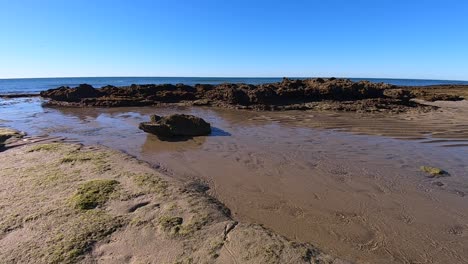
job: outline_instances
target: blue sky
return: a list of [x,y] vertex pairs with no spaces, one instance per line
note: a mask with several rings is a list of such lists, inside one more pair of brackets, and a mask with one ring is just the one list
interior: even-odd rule
[[73,0],[0,0],[0,78],[30,77],[113,76],[239,76],[248,77],[317,76],[419,78],[468,80],[468,1],[462,0],[353,0],[291,0],[287,1],[265,0],[233,0],[229,1],[211,0],[182,1],[178,0]]

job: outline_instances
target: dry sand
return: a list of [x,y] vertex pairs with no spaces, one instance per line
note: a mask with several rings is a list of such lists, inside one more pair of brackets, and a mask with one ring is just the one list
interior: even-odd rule
[[216,263],[344,263],[321,253],[311,245],[291,242],[258,225],[239,223],[231,219],[228,209],[204,193],[206,187],[197,183],[184,184],[157,172],[146,164],[119,152],[99,147],[84,147],[77,144],[48,143],[23,146],[4,151],[0,155],[0,263]]

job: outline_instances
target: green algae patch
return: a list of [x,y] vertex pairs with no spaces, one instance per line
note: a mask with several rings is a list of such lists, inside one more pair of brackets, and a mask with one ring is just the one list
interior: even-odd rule
[[158,221],[159,225],[167,232],[171,233],[172,234],[177,234],[179,231],[183,222],[183,218],[179,217],[165,216],[163,216],[158,219]]
[[193,219],[188,223],[180,227],[179,231],[178,229],[178,234],[183,236],[187,236],[191,235],[202,228],[204,226],[210,221],[210,217],[208,215],[204,215],[202,216],[198,216]]
[[108,236],[124,225],[124,221],[119,218],[111,216],[100,210],[92,210],[83,212],[66,224],[67,227],[65,232],[58,232],[51,242],[51,246],[45,251],[46,258],[48,263],[76,263],[88,252],[89,252],[94,244]]
[[159,177],[157,175],[151,174],[136,174],[138,175],[133,175],[133,180],[137,186],[138,186],[142,189],[147,193],[164,193],[168,186],[167,182],[163,180]]
[[76,151],[70,153],[66,155],[61,159],[61,163],[71,163],[89,161],[99,161],[104,159],[108,157],[108,154],[104,152],[93,152],[89,151],[85,152],[81,151]]
[[37,173],[35,179],[34,177],[34,181],[37,186],[46,187],[56,186],[61,183],[63,183],[69,179],[71,175],[72,174],[66,174],[58,168],[53,167],[49,169],[44,169],[41,173]]
[[183,218],[179,217],[163,216],[161,217],[160,217],[158,221],[160,225],[164,228],[173,228],[173,227],[181,225],[183,222]]
[[60,163],[65,164],[69,164],[73,165],[78,164],[82,162],[89,162],[94,165],[96,171],[101,173],[112,169],[108,159],[110,153],[103,151],[72,151],[64,156],[60,161]]
[[421,171],[429,174],[433,177],[440,177],[448,174],[449,173],[439,168],[435,167],[425,166],[421,166],[420,169]]
[[119,182],[115,180],[100,179],[96,180],[92,180],[84,183],[80,185],[76,193],[72,196],[71,200],[75,208],[85,210],[93,209],[106,203],[109,199],[111,195],[116,189]]
[[200,229],[210,221],[209,217],[207,216],[196,217],[196,219],[193,219],[185,224],[183,218],[179,217],[167,216],[163,216],[158,219],[158,223],[162,228],[165,231],[173,235],[183,236],[187,236],[191,235]]
[[57,143],[51,143],[47,144],[39,144],[31,147],[28,151],[29,152],[46,151],[57,151],[61,148],[63,144]]

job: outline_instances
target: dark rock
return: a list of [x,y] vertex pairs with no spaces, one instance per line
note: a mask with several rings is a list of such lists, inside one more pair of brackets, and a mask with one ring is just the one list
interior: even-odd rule
[[176,90],[177,91],[160,91],[156,93],[156,95],[148,98],[152,100],[156,101],[168,103],[172,103],[189,100],[193,100],[196,98],[195,97],[194,93],[192,93],[184,91],[180,91]]
[[270,104],[274,103],[277,99],[278,98],[277,94],[272,88],[267,85],[263,86],[261,86],[257,89],[250,89],[247,93],[251,104]]
[[[96,90],[91,85],[81,85],[75,88],[63,87],[42,92],[40,96],[51,99],[46,104],[50,105],[71,106],[94,106],[107,107],[175,104],[188,106],[197,105],[208,105],[227,108],[264,110],[319,109],[342,111],[363,111],[367,112],[380,111],[403,112],[413,108],[425,108],[427,107],[409,100],[414,97],[430,101],[441,100],[460,100],[464,98],[457,94],[467,94],[465,86],[449,87],[438,86],[434,87],[400,87],[383,83],[374,83],[367,81],[354,82],[348,79],[325,78],[307,79],[292,79],[284,78],[281,82],[257,85],[246,84],[226,83],[218,85],[200,84],[193,86],[181,84],[174,85],[170,84],[156,85],[152,84],[127,86],[123,87],[107,86]],[[451,93],[443,92],[448,88],[457,90]]]
[[211,133],[211,127],[209,123],[198,117],[190,115],[178,114],[168,116],[164,117],[160,117],[156,115],[151,115],[151,122],[146,122],[140,123],[139,128],[148,133],[154,134],[160,137],[165,138],[181,136],[198,136],[207,135]]
[[243,90],[238,88],[238,85],[234,84],[223,84],[216,86],[215,89],[207,92],[207,95],[209,99],[220,100],[225,102],[229,104],[248,105],[250,101],[246,91]]
[[411,93],[410,91],[402,89],[386,89],[385,91],[384,89],[383,95],[389,98],[403,100],[407,101],[414,97]]
[[191,93],[197,92],[195,91],[198,90],[194,87],[188,85],[182,84],[177,84],[176,86],[178,90]]
[[420,91],[413,91],[412,93],[416,98],[431,102],[438,101],[459,101],[464,100],[464,98],[458,95],[453,94],[435,93],[431,93],[429,89],[429,91],[424,91],[418,90]]
[[94,98],[99,96],[101,94],[97,90],[90,85],[86,84],[80,84],[78,87],[74,88],[65,87],[63,86],[56,89],[44,91],[40,93],[41,96],[50,98],[54,100],[70,102],[78,102],[84,98]]
[[210,105],[210,101],[207,99],[201,99],[193,101],[193,105],[198,106],[205,106]]
[[123,97],[119,97],[109,96],[111,97],[89,98],[81,99],[81,100],[80,104],[86,106],[110,107],[114,107],[135,106],[147,106],[153,104],[153,101],[146,100],[142,98]]
[[155,115],[150,115],[150,121],[154,123],[157,122],[161,120],[161,116]]
[[143,130],[143,131],[148,133],[153,134],[159,137],[167,138],[175,136],[167,125],[153,122],[143,122],[139,124],[139,129]]
[[209,84],[196,84],[195,87],[197,93],[204,94],[206,92],[214,89],[214,86]]
[[19,98],[32,97],[36,97],[41,95],[39,94],[2,94],[4,95],[0,95],[0,98],[10,99],[15,98]]

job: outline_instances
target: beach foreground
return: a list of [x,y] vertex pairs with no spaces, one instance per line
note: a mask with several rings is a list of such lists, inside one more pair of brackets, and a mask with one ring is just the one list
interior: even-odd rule
[[[468,105],[466,100],[429,102],[419,99],[411,99],[417,107],[410,111],[345,112],[341,111],[256,111],[198,106],[188,106],[184,103],[172,103],[167,105],[111,108],[95,107],[48,107],[47,101],[36,97],[0,100],[0,123],[34,135],[23,139],[16,144],[43,141],[79,142],[89,146],[97,144],[123,151],[150,164],[159,172],[181,185],[194,187],[219,200],[230,209],[232,221],[247,223],[257,223],[291,240],[312,244],[327,254],[358,263],[465,263],[468,257],[464,249],[468,240],[467,203],[468,125]],[[201,117],[212,125],[212,133],[208,136],[166,141],[138,129],[138,123],[149,121],[151,114],[163,116],[174,114],[188,114]],[[175,224],[176,231],[190,221],[184,216],[166,219]],[[114,199],[104,206],[110,209]],[[118,184],[110,182],[111,188],[116,188]],[[76,186],[71,195],[80,188]],[[7,154],[15,148],[2,153]]]
[[313,245],[292,242],[258,225],[237,222],[232,219],[228,208],[206,194],[207,186],[195,182],[183,184],[154,170],[148,165],[120,152],[100,147],[85,147],[78,144],[49,143],[30,145],[9,149],[2,153],[0,165],[0,210],[2,217],[0,224],[0,258],[2,263],[127,263],[345,263],[319,252]]

